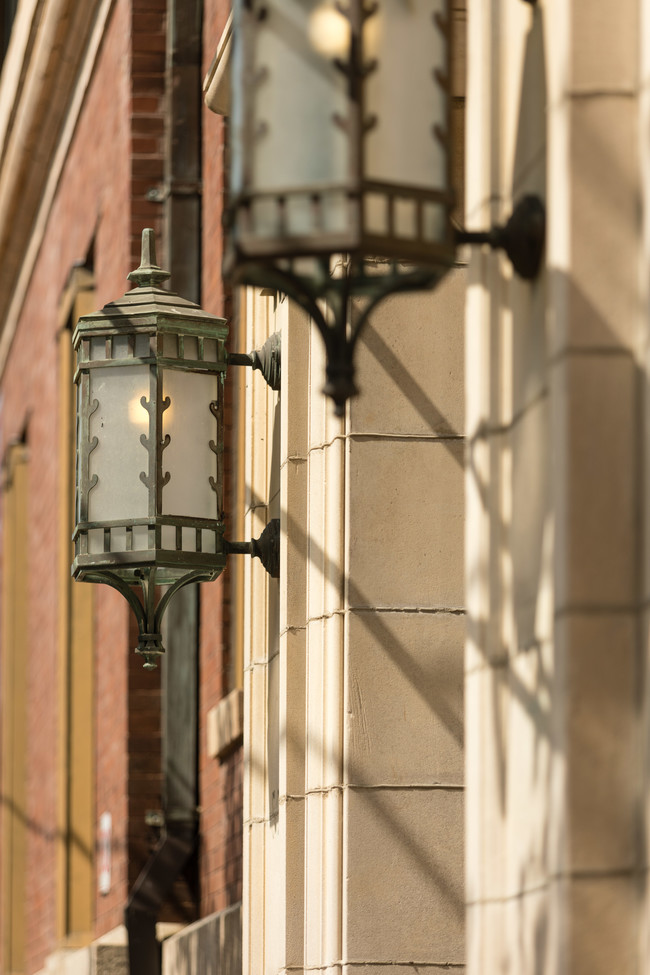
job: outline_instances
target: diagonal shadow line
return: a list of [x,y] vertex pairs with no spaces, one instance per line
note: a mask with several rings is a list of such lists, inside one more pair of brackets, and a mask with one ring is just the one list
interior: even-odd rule
[[[76,848],[89,861],[98,851],[100,846],[99,842],[95,842],[92,850],[74,830],[67,831],[56,828],[48,828],[29,816],[14,800],[4,796],[0,796],[0,806],[4,808],[7,814],[16,818],[22,825],[26,831],[47,841],[52,842],[57,840],[64,841],[71,846]],[[111,847],[115,850],[122,850],[125,845],[114,839]]]
[[[404,823],[399,821],[398,815],[389,808],[389,793],[395,792],[366,781],[351,763],[349,770],[348,781],[345,785],[346,791],[359,801],[372,803],[373,809],[389,828],[389,835],[399,838],[399,843],[418,871],[426,877],[430,877],[439,889],[444,891],[459,920],[463,917],[465,905],[461,885],[454,881],[458,875],[445,869],[436,858],[436,849],[446,845],[446,838],[442,838],[440,844],[436,844],[435,834],[431,833],[431,844],[427,843],[404,829]],[[328,749],[323,737],[319,737],[317,729],[311,726],[305,739],[296,742],[298,748],[292,752],[295,756],[298,750],[302,753],[302,760],[306,763],[306,742],[310,751],[324,754]],[[249,754],[248,765],[264,779],[268,772],[267,764]],[[280,740],[287,746],[293,743],[285,725],[280,730]],[[440,790],[432,785],[427,791],[431,793],[431,797],[440,795]],[[269,823],[275,819],[269,810]],[[305,796],[299,798],[306,798],[310,793],[306,791]],[[407,791],[409,787],[405,785],[403,790]]]
[[[368,321],[360,339],[379,365],[393,380],[400,391],[408,400],[434,434],[441,436],[441,441],[449,450],[453,444],[453,440],[445,440],[443,437],[463,439],[463,435],[458,432],[430,398],[425,390],[417,382],[401,360],[396,355],[380,334],[372,325],[371,321]],[[452,456],[457,460],[457,455],[452,452]]]
[[[402,642],[398,640],[387,624],[383,616],[371,611],[359,613],[353,610],[355,618],[360,620],[383,650],[390,656],[416,692],[429,706],[433,703],[426,691],[427,685],[431,683],[431,675],[414,660]],[[462,747],[464,739],[463,719],[447,704],[437,697],[435,709],[435,713],[458,744]],[[348,580],[350,598],[355,604],[368,605],[368,600],[353,580]]]
[[[349,596],[356,606],[368,606],[369,612],[360,612],[353,610],[355,617],[362,621],[382,647],[393,659],[415,691],[429,707],[432,703],[425,690],[429,681],[426,671],[411,658],[406,647],[393,634],[383,618],[372,611],[373,607],[361,589],[352,579],[348,578]],[[311,561],[325,576],[342,575],[342,570],[327,554],[297,523],[290,513],[283,508],[286,530],[289,534],[293,545],[302,548],[305,555],[305,561]],[[456,742],[463,743],[463,722],[451,709],[437,702],[436,713]],[[291,585],[291,581],[287,579],[287,585]]]
[[[431,702],[425,691],[428,676],[425,670],[410,657],[406,647],[398,641],[382,617],[372,611],[374,608],[367,597],[356,583],[348,578],[349,600],[355,604],[354,615],[363,622],[383,648],[393,659],[418,695],[430,706]],[[287,510],[283,507],[282,515],[292,546],[302,549],[306,563],[310,562],[327,577],[341,576],[343,571],[327,554],[301,527]],[[463,722],[452,710],[437,702],[436,714],[457,743],[463,743]],[[291,580],[287,580],[287,585],[291,585]],[[362,610],[367,606],[368,612]]]

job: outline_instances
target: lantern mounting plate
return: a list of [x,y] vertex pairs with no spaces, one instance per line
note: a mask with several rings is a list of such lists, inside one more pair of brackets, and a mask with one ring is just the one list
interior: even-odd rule
[[270,388],[275,391],[281,388],[281,334],[277,332],[270,335],[260,348],[249,353],[227,353],[227,362],[229,366],[245,366],[259,370]]
[[456,244],[486,244],[492,248],[504,250],[517,274],[525,280],[533,280],[539,273],[545,241],[545,210],[543,202],[538,196],[530,194],[521,198],[515,206],[509,219],[502,225],[497,225],[486,231],[478,231],[456,230]]
[[249,542],[234,542],[224,541],[225,550],[227,554],[243,554],[259,558],[267,573],[273,578],[279,578],[280,572],[280,519],[276,518],[270,521],[264,529],[258,539],[253,539]]

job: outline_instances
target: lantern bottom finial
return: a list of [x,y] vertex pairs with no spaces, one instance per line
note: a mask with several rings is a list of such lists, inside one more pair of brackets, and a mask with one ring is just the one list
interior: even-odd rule
[[219,572],[197,570],[189,572],[167,587],[156,604],[156,566],[138,569],[135,575],[142,592],[142,602],[137,596],[133,586],[133,579],[129,580],[123,579],[116,571],[106,570],[84,571],[80,578],[87,582],[107,584],[121,593],[132,608],[138,624],[139,638],[135,652],[145,657],[144,669],[152,670],[157,668],[156,659],[165,653],[161,633],[162,619],[170,600],[178,590],[190,584],[213,580]]

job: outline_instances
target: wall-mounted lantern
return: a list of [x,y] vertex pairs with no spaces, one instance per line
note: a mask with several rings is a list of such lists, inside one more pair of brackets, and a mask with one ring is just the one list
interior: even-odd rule
[[337,413],[342,414],[347,399],[355,393],[353,353],[360,330],[378,301],[394,292],[433,287],[455,262],[458,243],[477,243],[506,248],[510,257],[522,247],[534,256],[517,272],[529,277],[537,274],[544,240],[544,212],[540,201],[528,202],[505,227],[477,235],[459,233],[450,220],[454,204],[451,177],[451,0],[312,0],[302,3],[279,0],[234,0],[231,105],[232,152],[225,269],[236,281],[282,290],[307,310],[323,336],[327,358],[325,391],[334,401]]
[[[72,338],[77,355],[76,381],[78,388],[76,520],[73,572],[75,579],[108,584],[125,595],[140,624],[137,651],[145,656],[145,667],[154,668],[156,656],[163,652],[159,623],[173,593],[187,584],[215,579],[225,567],[228,544],[224,539],[223,508],[223,386],[227,361],[225,320],[206,314],[199,306],[159,287],[169,274],[156,265],[153,230],[143,231],[141,266],[129,275],[137,287],[100,311],[80,318]],[[265,559],[266,548],[258,542],[233,544],[232,551],[245,551]],[[277,523],[264,536],[277,545]],[[157,586],[167,587],[157,601]]]

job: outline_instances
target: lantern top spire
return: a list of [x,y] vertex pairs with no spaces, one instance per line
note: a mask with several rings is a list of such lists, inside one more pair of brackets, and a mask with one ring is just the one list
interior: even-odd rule
[[157,287],[163,281],[170,277],[170,273],[156,264],[155,235],[153,228],[147,228],[142,231],[141,256],[141,262],[139,267],[128,274],[128,280],[134,281],[137,287]]

